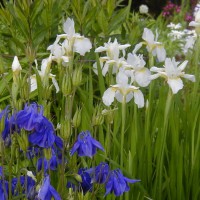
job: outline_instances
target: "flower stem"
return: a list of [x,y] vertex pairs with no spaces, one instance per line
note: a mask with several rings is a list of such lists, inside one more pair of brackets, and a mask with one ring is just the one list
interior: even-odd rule
[[126,96],[123,96],[122,107],[122,114],[121,112],[122,116],[122,120],[121,133],[121,150],[120,165],[121,169],[123,168],[123,164],[124,154],[123,156],[124,148],[123,150],[124,146],[124,136],[125,124],[126,108]]

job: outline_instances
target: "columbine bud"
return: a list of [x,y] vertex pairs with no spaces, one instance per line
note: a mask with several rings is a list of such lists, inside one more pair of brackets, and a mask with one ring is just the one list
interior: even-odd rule
[[71,94],[72,90],[72,83],[70,74],[65,74],[62,81],[62,92],[64,96],[66,96],[70,94]]
[[92,124],[93,126],[97,126],[102,124],[104,120],[104,116],[102,114],[102,109],[100,105],[97,105],[94,110],[92,118]]
[[82,182],[82,177],[78,174],[74,174],[74,178],[79,182]]
[[72,121],[72,125],[76,128],[78,128],[80,126],[81,120],[82,109],[78,108],[77,108],[73,118]]
[[82,80],[82,68],[77,68],[73,71],[72,80],[73,86],[77,87],[78,86],[81,84]]
[[17,72],[21,71],[22,69],[17,56],[15,56],[12,64],[12,70],[14,73]]

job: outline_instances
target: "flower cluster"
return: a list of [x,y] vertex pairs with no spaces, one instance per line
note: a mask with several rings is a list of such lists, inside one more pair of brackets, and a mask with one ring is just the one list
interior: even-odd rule
[[165,18],[168,18],[174,15],[175,14],[179,13],[181,9],[181,7],[180,6],[175,4],[170,1],[168,1],[166,5],[163,9],[162,14]]
[[80,169],[78,173],[79,174],[81,175],[82,181],[79,185],[78,188],[73,184],[69,182],[67,186],[71,187],[75,190],[82,188],[82,189],[84,193],[89,192],[87,191],[92,192],[93,188],[93,184],[101,184],[105,186],[106,191],[104,196],[108,195],[110,193],[114,192],[115,196],[119,196],[126,192],[130,190],[130,188],[127,183],[135,183],[140,181],[141,180],[130,179],[124,176],[121,171],[120,169],[110,170],[110,168],[108,164],[104,162],[101,162],[98,166],[88,169]]
[[[56,135],[54,129],[53,125],[43,114],[43,107],[35,103],[31,104],[25,104],[24,109],[13,113],[10,117],[10,111],[8,106],[0,114],[0,120],[3,120],[4,124],[4,128],[2,132],[2,138],[6,147],[12,145],[12,135],[17,134],[19,146],[22,151],[26,152],[27,158],[32,160],[34,157],[38,158],[39,155],[40,157],[37,162],[37,171],[40,171],[43,167],[44,171],[44,182],[39,191],[35,189],[37,187],[36,181],[32,172],[27,173],[28,177],[21,176],[19,180],[15,176],[12,180],[12,196],[18,196],[17,184],[20,180],[22,192],[26,195],[28,199],[32,199],[37,197],[44,200],[49,199],[54,196],[56,199],[62,199],[55,196],[59,196],[55,190],[50,184],[47,172],[46,174],[47,169],[56,170],[62,159],[62,155],[60,155],[60,151],[63,147],[63,142],[61,138]],[[3,176],[3,173],[1,172],[2,179],[0,181],[0,191],[3,190],[1,199],[7,199],[9,192],[8,182],[6,180]],[[47,159],[43,153],[43,148],[50,152],[50,155]],[[0,169],[3,171],[3,168]]]
[[[116,75],[116,84],[112,84],[104,93],[102,98],[103,102],[106,106],[110,106],[113,102],[115,97],[119,102],[129,102],[134,96],[134,101],[137,105],[140,108],[144,107],[144,98],[143,94],[139,88],[140,87],[146,87],[150,84],[151,80],[151,73],[149,69],[145,67],[146,63],[144,59],[142,54],[137,54],[137,51],[141,48],[143,44],[146,45],[147,50],[151,56],[156,56],[159,62],[165,61],[166,56],[166,52],[161,42],[158,42],[158,35],[156,31],[156,37],[150,29],[145,28],[142,37],[144,41],[136,45],[132,52],[133,53],[128,53],[127,58],[126,57],[125,49],[131,46],[127,44],[122,45],[118,43],[116,38],[112,43],[110,38],[108,43],[104,43],[104,46],[101,46],[96,49],[95,52],[106,52],[106,56],[100,57],[100,65],[101,71],[103,76],[110,75]],[[95,74],[98,74],[98,67],[96,62],[93,66]]]
[[172,22],[166,26],[170,29],[170,33],[168,35],[169,38],[174,41],[177,41],[184,54],[185,54],[191,50],[193,49],[197,36],[196,32],[194,30],[184,29],[183,29],[181,24],[180,23],[176,24],[173,24]]

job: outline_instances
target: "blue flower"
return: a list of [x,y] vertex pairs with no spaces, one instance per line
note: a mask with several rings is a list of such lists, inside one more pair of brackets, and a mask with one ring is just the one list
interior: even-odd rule
[[7,106],[0,114],[0,121],[1,121],[3,117],[4,121],[4,128],[1,134],[2,134],[2,137],[4,141],[6,146],[9,146],[11,142],[10,133],[11,129],[10,124],[10,120],[8,119],[9,109],[8,110],[9,106]]
[[55,142],[56,145],[60,148],[62,148],[63,144],[61,138],[55,135],[53,124],[45,117],[43,115],[43,118],[41,122],[36,124],[34,131],[29,136],[29,142],[30,142],[35,145],[38,145],[40,147],[47,148],[51,148]]
[[92,177],[92,182],[95,182],[101,184],[105,183],[107,181],[109,172],[110,170],[110,168],[108,164],[104,162],[101,162],[99,165],[93,168],[87,170],[87,171]]
[[51,200],[52,198],[52,197],[56,200],[61,200],[61,198],[57,191],[50,185],[50,180],[49,176],[46,176],[44,179],[43,183],[38,193],[38,196],[40,200]]
[[37,166],[37,170],[40,171],[41,171],[43,167],[44,171],[45,173],[48,169],[55,170],[57,169],[58,165],[62,163],[62,156],[61,152],[57,152],[57,156],[54,150],[52,148],[52,156],[50,160],[48,160],[45,158],[39,158],[36,165]]
[[84,131],[86,132],[81,132],[78,137],[78,139],[73,146],[70,152],[71,156],[72,155],[77,151],[77,152],[79,156],[85,156],[92,157],[95,153],[96,155],[96,149],[98,148],[103,151],[104,151],[104,149],[100,143],[93,138],[92,139],[90,132],[88,131]]
[[[34,181],[31,177],[27,176],[20,176],[19,181],[21,186],[22,192],[22,193],[27,195],[25,196],[29,199],[35,199],[36,195],[37,195],[36,188],[36,184],[35,179]],[[15,191],[16,192],[12,195],[14,196],[18,196],[19,194],[19,193],[16,189],[17,184],[18,182],[18,178],[13,178],[12,181],[12,186],[14,187]]]
[[8,199],[8,195],[9,191],[8,193],[9,189],[8,182],[6,181],[0,180],[0,199],[3,200],[7,200]]
[[140,181],[140,180],[129,179],[126,177],[124,177],[120,169],[116,169],[109,172],[108,179],[106,183],[105,182],[106,191],[105,196],[110,193],[114,192],[115,196],[119,196],[126,192],[130,190],[130,186],[129,188],[128,183],[134,183]]
[[36,103],[29,104],[31,105],[25,104],[25,105],[24,109],[20,111],[12,116],[12,123],[14,124],[21,129],[22,128],[28,131],[30,131],[34,129],[36,125],[42,121],[43,119],[43,107],[36,104]]
[[93,188],[93,186],[91,182],[91,178],[89,174],[88,172],[87,174],[87,170],[83,168],[80,168],[78,171],[78,173],[81,177],[82,178],[82,182],[77,185],[79,186],[77,186],[70,182],[67,183],[67,187],[69,188],[73,188],[74,191],[78,190],[79,191],[83,191],[84,195],[85,194],[89,191],[91,192]]

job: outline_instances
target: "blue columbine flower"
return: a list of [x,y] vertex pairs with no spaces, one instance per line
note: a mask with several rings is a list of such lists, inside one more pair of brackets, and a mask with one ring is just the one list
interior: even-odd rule
[[96,155],[96,149],[98,148],[103,151],[104,151],[104,149],[100,143],[93,138],[92,139],[90,132],[88,131],[84,131],[86,132],[81,132],[78,137],[78,139],[73,146],[70,152],[72,156],[77,150],[78,155],[81,156],[85,156],[92,157],[95,153]]
[[[19,180],[21,187],[23,195],[24,193],[28,199],[35,199],[36,195],[37,195],[36,188],[36,184],[35,179],[34,181],[31,177],[27,176],[20,176]],[[18,182],[18,178],[13,178],[12,181],[12,186],[15,190],[15,191],[13,195],[14,196],[18,196],[19,194],[19,193],[16,189],[16,187]]]
[[57,151],[57,155],[53,149],[52,150],[52,156],[50,160],[48,160],[45,158],[39,158],[36,165],[37,166],[37,170],[39,171],[42,170],[43,167],[44,171],[45,173],[48,169],[55,170],[57,169],[58,165],[62,163],[62,156],[61,152]]
[[129,188],[128,183],[134,183],[139,181],[141,180],[138,180],[130,179],[124,176],[123,175],[120,169],[116,169],[109,172],[108,179],[106,183],[105,182],[106,191],[105,196],[110,193],[114,192],[115,196],[119,196],[126,192],[130,190],[130,186]]
[[87,170],[87,172],[91,175],[92,179],[92,182],[95,182],[101,184],[105,183],[108,179],[108,175],[110,170],[110,168],[108,164],[104,162],[101,162],[99,165],[93,168]]
[[6,181],[0,180],[0,199],[3,200],[7,200],[8,199],[8,195],[9,191],[8,193],[9,189],[8,182]]
[[51,200],[52,198],[52,197],[56,200],[61,200],[61,198],[57,191],[50,185],[50,180],[49,176],[46,176],[44,179],[43,184],[40,189],[38,193],[38,198],[41,200]]
[[55,133],[53,125],[47,118],[43,116],[43,118],[41,122],[36,125],[34,131],[29,136],[29,142],[30,142],[35,145],[39,145],[37,146],[45,148],[50,148],[52,147],[54,143],[60,148],[64,147],[63,146],[62,139],[55,135]]
[[91,192],[93,188],[91,181],[91,179],[90,175],[87,171],[86,169],[82,168],[81,167],[78,171],[78,173],[81,177],[82,178],[82,182],[77,185],[77,186],[70,182],[67,183],[67,187],[69,188],[73,188],[74,191],[78,190],[79,191],[83,191],[84,195],[85,194],[89,191]]
[[39,105],[35,104],[37,103],[33,103],[29,105],[27,104],[26,103],[24,109],[18,112],[11,117],[12,123],[16,125],[17,127],[21,129],[22,128],[28,131],[30,131],[34,129],[36,125],[42,121],[43,119],[43,107]]
[[10,120],[8,118],[9,110],[9,106],[7,106],[0,114],[0,122],[4,116],[4,129],[1,134],[2,134],[2,137],[4,141],[6,146],[9,146],[11,142],[10,131],[11,127],[10,126]]

